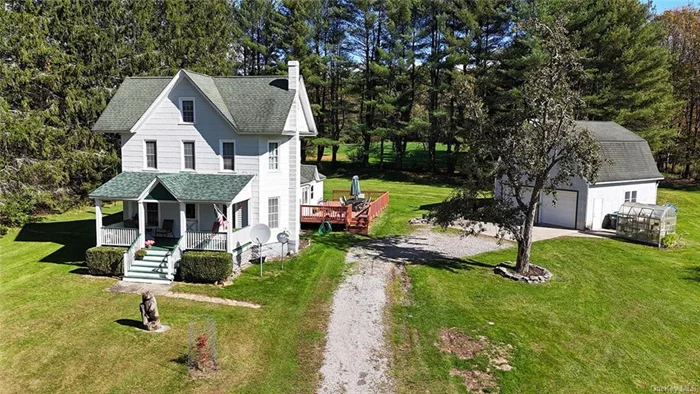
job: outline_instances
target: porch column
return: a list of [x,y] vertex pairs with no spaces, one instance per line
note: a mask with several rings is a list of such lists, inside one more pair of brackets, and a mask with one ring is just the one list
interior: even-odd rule
[[96,234],[96,246],[102,246],[102,201],[98,199],[95,199],[95,212]]
[[181,202],[179,204],[179,219],[180,237],[185,236],[186,230],[187,230],[186,213],[186,204]]
[[235,223],[235,218],[233,208],[233,204],[229,202],[226,206],[226,215],[228,223],[226,227],[227,241],[227,252],[232,253],[233,249],[233,226]]
[[138,232],[142,235],[139,239],[139,247],[141,248],[145,247],[145,237],[146,233],[145,224],[145,210],[143,201],[138,201]]

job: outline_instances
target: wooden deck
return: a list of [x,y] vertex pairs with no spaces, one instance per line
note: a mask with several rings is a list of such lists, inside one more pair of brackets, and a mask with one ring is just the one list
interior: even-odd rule
[[388,206],[389,200],[389,192],[385,191],[364,191],[365,199],[371,199],[369,206],[364,207],[360,210],[356,211],[349,205],[343,206],[339,201],[341,196],[350,196],[349,190],[332,190],[331,200],[318,205],[301,205],[300,212],[301,223],[321,223],[326,221],[332,224],[339,225],[344,225],[346,230],[353,233],[363,234],[367,234],[372,221]]

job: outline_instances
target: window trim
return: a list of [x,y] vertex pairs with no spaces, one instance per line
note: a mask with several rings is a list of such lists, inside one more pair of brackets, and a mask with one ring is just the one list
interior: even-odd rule
[[[280,172],[281,170],[281,154],[280,150],[281,146],[281,141],[279,140],[268,140],[267,154],[268,162],[268,171],[271,172]],[[277,168],[272,169],[271,167],[270,169],[270,160],[272,156],[269,154],[271,153],[270,148],[270,144],[271,144],[276,142],[277,146],[277,156],[276,154],[277,161]]]
[[[180,124],[188,125],[192,125],[196,123],[196,107],[195,98],[193,97],[181,97],[180,96],[179,101]],[[183,106],[183,101],[192,101],[192,114],[193,120],[192,122],[188,122],[184,121],[183,113],[184,115]]]
[[[281,199],[278,195],[273,197],[268,197],[267,214],[267,218],[268,226],[272,229],[276,229],[280,228],[281,208]],[[277,211],[275,212],[276,216],[276,222],[277,220],[276,226],[272,226],[272,224],[270,218],[271,213],[270,208],[271,204],[270,203],[271,200],[276,200],[277,202]]]
[[[143,166],[145,170],[158,170],[158,145],[157,140],[154,140],[151,139],[147,140],[143,140]],[[147,147],[150,142],[151,144],[151,142],[155,144],[155,167],[149,167],[148,164],[148,151]]]
[[[184,171],[196,171],[197,166],[196,163],[196,141],[192,140],[182,140],[181,143],[181,170]],[[186,143],[191,143],[193,147],[193,152],[192,150],[193,158],[193,167],[195,168],[187,168],[186,166],[185,153],[185,144],[188,144]]]
[[[235,140],[227,139],[220,139],[219,142],[219,152],[220,172],[235,172],[237,167],[236,164],[236,145],[237,145]],[[224,166],[223,147],[224,143],[233,143],[233,168],[232,170],[226,169],[225,170]]]
[[[637,201],[638,194],[637,190],[629,190],[624,192],[624,202],[631,202],[636,203]],[[629,193],[629,198],[628,196]]]

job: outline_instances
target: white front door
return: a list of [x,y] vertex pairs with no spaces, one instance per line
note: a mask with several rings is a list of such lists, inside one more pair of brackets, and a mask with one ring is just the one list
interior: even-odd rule
[[602,212],[603,204],[603,200],[600,198],[595,198],[593,201],[593,210],[592,221],[591,226],[592,230],[598,230],[602,229],[603,216]]
[[185,209],[186,219],[186,223],[187,231],[198,231],[198,208],[196,204],[186,204]]

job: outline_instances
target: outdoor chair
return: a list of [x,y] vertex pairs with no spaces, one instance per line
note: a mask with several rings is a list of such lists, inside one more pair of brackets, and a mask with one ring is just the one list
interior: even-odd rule
[[174,238],[173,228],[174,224],[174,220],[170,219],[164,219],[163,222],[162,227],[155,230],[156,237],[162,236],[167,237],[168,233],[169,234]]

